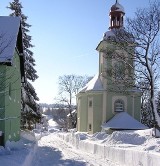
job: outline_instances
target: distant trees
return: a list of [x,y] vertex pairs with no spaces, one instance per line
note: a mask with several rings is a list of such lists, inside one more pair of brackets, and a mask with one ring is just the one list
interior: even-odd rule
[[60,127],[66,130],[68,130],[68,126],[67,122],[68,124],[67,117],[67,116],[69,112],[69,110],[64,107],[63,107],[59,105],[57,108],[52,108],[52,112],[53,120],[57,122],[57,125],[58,123]]
[[15,0],[12,2],[10,2],[8,8],[13,12],[9,15],[12,16],[17,16],[21,18],[22,29],[23,33],[24,55],[25,53],[25,69],[26,81],[23,88],[22,93],[22,125],[23,125],[28,122],[30,124],[38,122],[41,118],[41,115],[39,111],[39,106],[37,103],[37,102],[39,99],[34,88],[31,83],[31,82],[35,81],[38,77],[37,72],[34,68],[35,64],[35,60],[33,57],[33,52],[29,49],[33,47],[33,46],[31,43],[32,36],[28,35],[29,31],[29,28],[32,26],[27,23],[27,16],[24,15],[22,11],[23,6],[19,0]]
[[59,77],[59,83],[58,81],[59,87],[59,93],[58,100],[59,102],[64,104],[67,105],[70,115],[72,123],[72,126],[73,128],[76,127],[76,123],[73,119],[73,115],[72,113],[73,109],[73,105],[76,103],[73,103],[73,99],[75,102],[75,96],[78,92],[86,83],[90,81],[92,77],[85,76],[73,75],[64,75]]
[[43,110],[43,114],[44,114],[53,118],[54,121],[58,123],[57,124],[60,126],[58,127],[65,129],[63,130],[68,130],[68,123],[67,116],[69,113],[68,107],[66,105],[58,104],[44,104],[40,103],[40,105]]

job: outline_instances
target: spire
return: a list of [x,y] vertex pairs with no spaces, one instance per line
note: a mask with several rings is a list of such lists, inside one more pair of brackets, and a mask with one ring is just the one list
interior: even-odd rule
[[119,28],[123,27],[123,17],[125,14],[124,9],[122,5],[120,5],[118,0],[116,0],[116,2],[111,8],[109,16],[110,14],[110,27],[108,28],[112,29],[115,28]]

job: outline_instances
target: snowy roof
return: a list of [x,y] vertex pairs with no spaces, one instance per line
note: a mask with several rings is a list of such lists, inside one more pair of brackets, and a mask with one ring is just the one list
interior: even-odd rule
[[111,12],[116,11],[122,12],[125,13],[124,8],[122,5],[117,2],[111,7]]
[[127,41],[131,43],[135,42],[135,40],[132,34],[128,33],[125,29],[126,28],[122,27],[118,29],[112,29],[104,33],[102,41],[103,40],[109,40],[119,42],[125,42]]
[[147,127],[135,119],[127,113],[125,112],[122,112],[118,113],[110,120],[102,125],[101,127],[105,129],[126,129],[124,130],[132,129],[136,130],[137,129],[147,129]]
[[104,90],[102,84],[102,83],[99,77],[99,74],[96,74],[93,78],[93,79],[88,82],[80,91],[80,92],[93,91],[103,91]]
[[105,32],[103,36],[103,39],[106,40],[110,37],[115,37],[115,34],[113,30],[108,30],[110,31]]
[[16,47],[17,41],[18,36],[20,27],[20,18],[18,17],[2,16],[0,16],[0,62],[11,63],[12,63],[12,61],[14,53]]

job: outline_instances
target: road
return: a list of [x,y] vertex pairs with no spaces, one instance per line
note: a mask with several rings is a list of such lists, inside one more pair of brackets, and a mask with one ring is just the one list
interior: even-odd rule
[[86,153],[78,150],[71,146],[66,144],[64,141],[57,137],[55,133],[50,133],[50,134],[41,138],[38,142],[38,147],[35,155],[33,159],[32,166],[117,166],[109,161],[98,158],[95,155]]

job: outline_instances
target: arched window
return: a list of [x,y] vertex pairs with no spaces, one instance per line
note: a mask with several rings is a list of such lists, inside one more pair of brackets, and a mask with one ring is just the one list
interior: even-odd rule
[[111,26],[115,26],[115,17],[114,16],[111,18],[112,22]]
[[114,111],[116,112],[120,112],[124,111],[124,101],[120,99],[119,99],[115,101],[114,106]]

